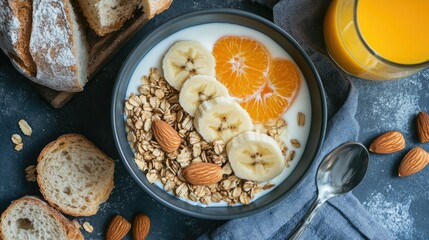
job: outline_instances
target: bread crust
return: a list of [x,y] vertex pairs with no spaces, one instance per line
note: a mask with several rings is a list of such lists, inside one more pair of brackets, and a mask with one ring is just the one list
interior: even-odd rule
[[59,212],[40,199],[36,197],[32,196],[25,196],[12,202],[12,204],[1,214],[0,221],[0,239],[6,239],[3,232],[5,231],[2,227],[2,222],[5,218],[12,210],[18,203],[23,202],[32,203],[46,210],[56,221],[60,222],[63,226],[67,234],[67,238],[71,240],[83,240],[84,238],[81,232],[77,226],[71,221],[64,216]]
[[0,3],[0,21],[3,26],[0,26],[0,46],[2,49],[9,57],[13,63],[14,67],[26,76],[33,77],[36,75],[36,67],[29,50],[29,45],[32,23],[32,0],[2,0]]
[[124,24],[132,15],[136,8],[136,6],[135,6],[128,11],[123,19],[119,19],[115,22],[109,26],[101,26],[95,22],[88,20],[91,19],[91,15],[96,14],[88,8],[84,7],[84,3],[85,4],[87,0],[78,0],[79,5],[81,10],[83,14],[87,20],[87,22],[92,30],[99,36],[104,36],[112,32],[119,30]]
[[168,9],[172,3],[174,1],[172,0],[143,0],[143,4],[144,8],[143,11],[144,11],[147,18],[150,19],[151,19],[162,12]]
[[45,155],[55,149],[57,143],[63,142],[68,143],[77,140],[81,140],[85,142],[88,146],[88,148],[92,148],[97,150],[101,153],[108,159],[109,159],[114,167],[114,161],[103,152],[95,145],[90,141],[82,135],[78,134],[64,134],[57,139],[51,142],[44,147],[39,155],[37,159],[37,182],[39,186],[40,191],[48,203],[53,207],[57,209],[63,213],[73,216],[90,216],[95,215],[98,211],[99,205],[105,202],[109,197],[114,187],[114,179],[113,174],[111,179],[109,179],[109,183],[101,196],[99,196],[98,205],[94,208],[89,208],[85,211],[75,211],[60,207],[54,201],[46,190],[43,184],[43,180],[41,176],[42,170],[42,162],[44,159]]

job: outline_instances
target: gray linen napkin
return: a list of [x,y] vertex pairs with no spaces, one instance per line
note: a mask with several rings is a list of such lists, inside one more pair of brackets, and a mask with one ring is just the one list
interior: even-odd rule
[[[303,46],[315,65],[322,79],[326,91],[328,110],[328,122],[326,138],[320,154],[308,175],[292,193],[280,203],[269,209],[249,217],[232,220],[213,231],[205,234],[199,239],[283,239],[288,236],[309,209],[317,194],[315,180],[317,168],[323,157],[339,145],[345,142],[358,139],[359,126],[355,118],[358,96],[358,92],[351,82],[349,76],[337,68],[327,55],[325,50],[323,38],[323,20],[329,1],[295,0],[283,0],[274,5],[274,23],[281,27]],[[302,235],[302,239],[393,239],[392,235],[370,216],[357,199],[350,193],[343,196],[332,199],[325,203]],[[256,0],[264,3],[272,4],[273,0]]]

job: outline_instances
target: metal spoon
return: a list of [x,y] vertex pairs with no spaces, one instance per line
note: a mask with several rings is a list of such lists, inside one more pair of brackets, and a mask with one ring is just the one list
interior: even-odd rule
[[349,142],[338,147],[326,156],[320,165],[317,174],[317,179],[318,197],[311,207],[309,211],[290,236],[290,240],[295,240],[300,237],[315,215],[317,211],[323,203],[333,197],[344,194],[350,191],[360,183],[366,173],[369,160],[369,154],[367,148],[360,143],[354,142]]

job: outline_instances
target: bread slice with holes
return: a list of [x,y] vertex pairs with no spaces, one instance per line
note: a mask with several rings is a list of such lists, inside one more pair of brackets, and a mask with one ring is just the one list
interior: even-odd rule
[[37,181],[42,194],[49,204],[64,213],[74,216],[88,216],[95,215],[99,209],[99,205],[107,200],[114,186],[114,161],[100,150],[96,146],[83,136],[78,134],[67,134],[60,137],[56,140],[50,143],[43,149],[38,158],[37,169]]
[[81,9],[83,14],[86,18],[89,25],[99,36],[104,36],[107,34],[120,29],[129,18],[131,18],[134,11],[139,8],[143,8],[144,13],[148,19],[152,19],[156,15],[167,9],[171,4],[173,0],[78,0]]
[[25,196],[13,202],[2,214],[0,220],[0,239],[6,240],[29,239],[47,239],[70,240],[79,240],[84,239],[79,229],[78,225],[64,217],[61,213],[51,207],[46,203],[38,198],[30,196]]

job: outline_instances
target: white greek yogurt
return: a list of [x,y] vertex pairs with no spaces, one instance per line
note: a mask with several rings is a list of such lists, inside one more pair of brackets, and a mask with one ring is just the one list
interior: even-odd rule
[[[149,73],[150,68],[155,67],[162,71],[162,58],[172,44],[180,40],[194,40],[200,42],[211,51],[216,41],[220,38],[227,35],[244,36],[253,38],[264,44],[270,52],[273,58],[283,58],[294,62],[290,56],[286,51],[270,38],[261,32],[239,25],[223,23],[209,23],[195,26],[183,29],[171,35],[160,42],[145,55],[137,66],[131,78],[125,95],[128,96],[132,93],[138,94],[138,88],[141,83],[141,77]],[[298,95],[293,104],[284,114],[283,117],[287,123],[286,131],[281,136],[289,150],[287,154],[294,149],[296,153],[294,160],[289,163],[289,167],[286,167],[281,174],[268,182],[275,184],[275,186],[269,189],[260,191],[252,201],[254,201],[273,190],[277,186],[287,179],[296,166],[302,155],[306,145],[310,129],[311,117],[311,107],[310,96],[307,84],[300,70],[299,72],[302,82]],[[205,207],[210,207],[227,206],[227,202],[212,203],[208,206],[199,202],[195,202],[181,198],[180,199],[190,204]],[[305,114],[306,124],[303,126],[297,126],[297,115],[299,111]],[[301,145],[300,149],[293,147],[290,142],[291,139],[298,139]],[[154,184],[163,190],[163,184],[158,180]],[[240,206],[238,204],[233,206]]]

